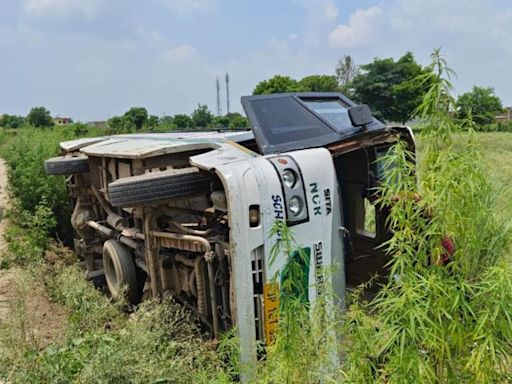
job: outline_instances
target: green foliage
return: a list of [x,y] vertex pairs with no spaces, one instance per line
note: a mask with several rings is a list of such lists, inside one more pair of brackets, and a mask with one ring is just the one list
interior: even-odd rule
[[25,118],[21,116],[5,114],[4,114],[0,116],[0,127],[5,128],[11,128],[15,129],[20,127],[24,125],[25,123]]
[[376,117],[388,121],[404,123],[412,117],[414,111],[420,104],[429,84],[424,82],[420,83],[412,81],[430,70],[424,69],[416,62],[412,53],[408,52],[395,62],[393,58],[383,59],[376,58],[373,62],[360,67],[361,71],[348,86],[352,97],[357,101],[368,104]]
[[94,136],[98,134],[97,129],[89,128],[82,124],[76,124],[63,127],[55,127],[46,131],[31,127],[24,127],[16,131],[16,135],[8,139],[9,144],[3,148],[0,154],[8,163],[9,191],[12,197],[12,217],[16,224],[25,229],[37,227],[44,233],[43,237],[58,232],[61,239],[65,241],[71,239],[71,228],[69,223],[70,211],[65,183],[63,177],[47,177],[44,168],[44,160],[58,155],[59,142],[83,136]]
[[49,110],[44,107],[40,106],[41,107],[36,107],[32,108],[26,118],[28,123],[29,124],[35,127],[50,127],[54,125],[54,123]]
[[243,116],[238,113],[230,113],[229,115],[230,117],[229,128],[247,128],[249,127],[249,123],[247,117]]
[[[450,78],[453,74],[437,49],[432,56],[432,74],[423,76],[419,81],[426,81],[430,75],[432,83],[416,113],[421,116],[426,143],[418,188],[413,164],[408,160],[413,156],[403,143],[396,145],[388,156],[386,181],[380,189],[380,202],[391,210],[389,224],[394,237],[386,244],[392,258],[389,267],[390,278],[371,302],[362,301],[356,296],[348,311],[344,334],[345,370],[349,382],[368,383],[487,383],[507,382],[510,377],[510,358],[512,351],[512,289],[511,268],[508,258],[512,236],[510,219],[497,216],[498,192],[487,176],[488,172],[472,131],[473,121],[467,120],[463,124],[470,129],[462,146],[454,141],[451,133],[461,129],[448,114],[452,103]],[[447,233],[457,247],[450,263],[444,266],[438,265],[444,251],[441,244]],[[421,192],[422,199],[414,198],[413,192]]]
[[73,138],[73,131],[58,127],[51,130],[42,131],[37,128],[27,128],[20,129],[12,141],[10,147],[2,153],[9,166],[8,174],[9,178],[9,190],[15,198],[13,202],[16,220],[19,225],[26,227],[32,224],[30,216],[42,206],[47,207],[51,210],[59,223],[54,222],[46,228],[51,232],[58,228],[60,233],[69,234],[69,227],[67,223],[70,213],[68,205],[63,203],[68,199],[63,178],[49,178],[45,173],[43,164],[45,160],[57,155],[58,143],[63,140]]
[[165,115],[161,117],[160,116],[158,124],[165,126],[173,126],[174,124],[174,120],[172,116],[169,116]]
[[305,91],[312,92],[339,92],[340,90],[336,77],[331,75],[311,75],[300,79],[299,84]]
[[224,129],[228,128],[232,129],[241,128],[249,128],[249,123],[246,117],[241,115],[241,114],[236,112],[234,113],[230,113],[226,115],[222,116],[215,116],[212,121],[211,126],[213,128],[219,128]]
[[296,92],[338,92],[340,89],[336,77],[331,75],[312,75],[305,77],[299,81],[295,80],[288,76],[277,75],[267,80],[260,81],[253,91],[253,95],[277,93]]
[[229,127],[231,120],[228,116],[224,115],[225,116],[215,116],[212,121],[211,126],[214,128],[225,128]]
[[123,116],[114,116],[107,121],[107,125],[106,134],[118,134],[131,133],[135,132],[136,128],[132,121],[128,119]]
[[500,98],[494,94],[494,89],[490,87],[482,87],[474,86],[472,90],[459,96],[456,102],[457,117],[460,119],[466,119],[471,114],[474,121],[479,126],[489,125],[495,121],[495,117],[502,112],[503,108]]
[[198,104],[197,108],[192,112],[191,117],[193,124],[193,126],[200,128],[204,128],[208,127],[212,123],[214,116],[208,109],[207,105],[204,105]]
[[154,115],[150,115],[148,118],[147,125],[150,129],[158,126],[160,122],[158,116]]
[[264,94],[280,93],[291,92],[304,92],[306,89],[296,80],[288,76],[276,75],[275,76],[267,80],[260,81],[256,86],[253,91],[253,95]]
[[279,321],[274,343],[267,350],[266,359],[259,363],[256,382],[261,383],[298,383],[341,382],[344,377],[343,373],[340,369],[338,357],[335,352],[339,349],[337,336],[340,324],[337,311],[334,306],[335,299],[327,282],[331,281],[326,277],[333,271],[323,271],[325,278],[322,293],[312,306],[308,300],[308,291],[313,288],[308,285],[310,256],[308,250],[297,243],[290,229],[281,221],[276,221],[269,234],[270,238],[280,238],[273,247],[271,253],[271,264],[275,263],[277,257],[282,257],[286,260],[286,264],[273,279],[274,284],[279,284],[280,297],[279,314]]
[[178,114],[173,117],[173,122],[176,127],[180,129],[184,129],[193,127],[194,125],[193,121],[191,117],[185,114]]
[[141,131],[142,127],[146,125],[148,121],[148,113],[145,107],[131,107],[123,116],[126,120],[134,126],[137,131]]
[[23,328],[22,322],[26,320],[26,315],[20,317],[18,324],[0,323],[0,378],[9,378],[10,383],[198,383],[229,383],[229,378],[223,371],[223,365],[212,346],[202,341],[192,319],[182,308],[170,301],[159,304],[150,301],[145,303],[128,317],[119,308],[82,278],[84,274],[74,267],[59,266],[53,270],[40,272],[47,283],[51,297],[70,311],[70,327],[66,330],[61,342],[54,343],[41,350],[37,348],[37,344],[26,338],[25,332],[14,332],[15,329]]
[[11,265],[16,265],[26,267],[31,267],[40,264],[50,241],[48,233],[56,228],[57,222],[52,211],[46,204],[43,200],[35,209],[35,212],[21,211],[15,221],[24,225],[12,225],[6,230],[5,238],[8,244],[8,252],[1,257],[5,268]]
[[139,131],[148,131],[152,132],[167,128],[168,126],[160,127],[160,122],[158,117],[154,115],[149,115],[146,109],[142,107],[132,107],[121,116],[114,116],[108,120],[106,132],[108,134],[120,134],[133,133]]
[[500,122],[496,124],[496,131],[503,132],[512,132],[512,121],[508,121],[506,122]]

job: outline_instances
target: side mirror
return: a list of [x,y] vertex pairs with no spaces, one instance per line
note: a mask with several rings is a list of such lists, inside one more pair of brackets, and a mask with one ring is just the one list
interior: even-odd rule
[[373,123],[373,117],[369,108],[368,105],[362,104],[348,108],[348,114],[350,119],[353,126],[358,127],[364,127],[369,124]]

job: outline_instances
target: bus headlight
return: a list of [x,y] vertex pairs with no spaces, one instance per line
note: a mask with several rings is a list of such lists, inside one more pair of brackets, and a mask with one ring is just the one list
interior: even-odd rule
[[280,179],[283,193],[284,206],[286,213],[286,221],[288,226],[291,226],[309,221],[308,204],[306,197],[306,192],[303,177],[299,166],[293,157],[286,155],[279,155],[267,158],[275,169]]
[[295,172],[293,170],[289,169],[285,169],[282,174],[282,179],[285,185],[289,188],[293,188],[295,185],[297,181],[297,177]]
[[299,196],[294,196],[289,200],[288,204],[289,210],[294,216],[298,216],[302,212],[304,204],[303,203]]

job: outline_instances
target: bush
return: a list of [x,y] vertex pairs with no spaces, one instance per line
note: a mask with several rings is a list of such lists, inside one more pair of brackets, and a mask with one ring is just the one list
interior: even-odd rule
[[[72,233],[69,221],[71,212],[69,204],[65,203],[69,200],[63,177],[50,177],[46,175],[44,168],[44,161],[59,154],[59,142],[89,135],[95,135],[98,131],[89,128],[82,124],[76,124],[63,127],[56,127],[44,130],[30,127],[24,127],[17,130],[16,135],[10,137],[7,145],[1,148],[1,154],[8,164],[9,190],[11,194],[14,213],[12,216],[16,223],[25,229],[37,224],[38,228],[43,228],[50,234],[54,235],[58,233],[62,240],[69,241]],[[48,208],[54,215],[36,215],[38,220],[43,220],[43,216],[49,221],[34,223],[32,217],[34,213]]]
[[505,122],[501,122],[497,123],[497,128],[496,130],[500,132],[512,132],[512,121],[509,121]]
[[37,206],[33,215],[28,214],[25,210],[21,212],[23,217],[18,217],[16,220],[24,223],[24,227],[17,225],[12,225],[8,227],[5,234],[5,238],[8,244],[8,253],[2,255],[2,264],[0,267],[6,268],[13,264],[26,267],[37,266],[42,262],[44,254],[50,242],[48,235],[49,230],[55,227],[56,222],[52,211],[43,203]]
[[21,116],[4,114],[0,117],[0,127],[6,129],[15,129],[20,127],[24,125],[25,123],[25,118]]

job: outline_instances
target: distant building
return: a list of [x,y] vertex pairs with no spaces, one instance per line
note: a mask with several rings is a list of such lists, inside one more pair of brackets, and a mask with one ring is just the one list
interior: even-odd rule
[[496,121],[499,122],[507,122],[512,121],[512,107],[506,107],[503,112],[503,113],[495,117]]
[[66,117],[54,117],[53,120],[54,124],[57,125],[67,125],[73,123],[72,118]]

